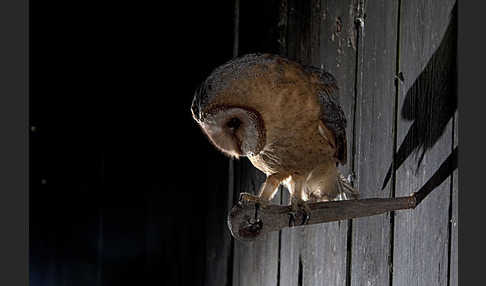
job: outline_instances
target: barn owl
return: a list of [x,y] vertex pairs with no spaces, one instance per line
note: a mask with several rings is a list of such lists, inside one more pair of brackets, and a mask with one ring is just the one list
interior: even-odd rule
[[357,191],[350,186],[338,170],[338,163],[345,164],[347,155],[346,136],[345,132],[346,122],[345,116],[339,104],[337,84],[333,76],[322,69],[302,65],[277,55],[265,54],[249,54],[232,60],[214,70],[195,92],[191,108],[193,117],[212,143],[224,153],[234,158],[247,157],[253,165],[267,176],[257,196],[246,193],[241,194],[240,199],[256,202],[260,206],[265,207],[276,193],[280,184],[284,184],[290,193],[292,209],[304,215],[303,224],[309,219],[310,211],[306,202],[324,201],[357,198]]

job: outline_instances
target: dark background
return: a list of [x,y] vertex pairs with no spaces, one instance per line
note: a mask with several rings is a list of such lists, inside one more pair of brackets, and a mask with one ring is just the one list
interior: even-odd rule
[[[213,213],[227,207],[228,159],[211,147],[192,119],[189,108],[195,88],[215,67],[232,58],[234,4],[230,1],[162,2],[132,2],[128,4],[112,1],[50,1],[30,3],[30,50],[31,68],[30,123],[32,127],[30,141],[31,180],[30,199],[30,285],[153,285],[200,285],[204,279],[207,256],[205,244],[213,237],[222,233],[208,233],[208,225],[223,221],[225,217],[214,217]],[[256,50],[265,37],[255,35]]]

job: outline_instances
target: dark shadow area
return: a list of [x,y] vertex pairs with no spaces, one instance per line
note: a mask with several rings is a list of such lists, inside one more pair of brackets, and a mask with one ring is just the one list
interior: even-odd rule
[[457,108],[457,3],[452,10],[450,22],[440,45],[429,61],[424,69],[408,91],[405,98],[400,115],[403,119],[413,122],[399,147],[394,159],[395,165],[391,164],[385,177],[382,189],[384,189],[391,178],[393,172],[398,169],[412,154],[415,154],[416,164],[416,170],[418,170],[427,151],[431,149],[439,140],[443,134],[448,123],[452,119]]
[[[31,67],[30,122],[35,129],[30,138],[31,183],[30,196],[30,283],[37,286],[78,285],[232,285],[232,262],[229,243],[231,238],[226,221],[228,210],[228,158],[215,149],[191,117],[190,107],[195,89],[212,70],[233,57],[234,1],[221,0],[208,2],[113,3],[92,1],[31,3]],[[278,52],[280,47],[276,39],[281,32],[277,25],[279,0],[261,1],[241,1],[240,54],[252,52]],[[242,167],[250,166],[247,161],[239,161],[234,168],[244,175],[236,178],[235,184],[241,184],[253,171]]]
[[244,0],[240,2],[240,11],[239,40],[238,55],[242,55],[250,53],[279,53],[280,45],[277,40],[282,32],[282,27],[278,26],[279,12],[280,14],[279,8],[280,0],[274,0],[260,1],[256,0]]
[[450,176],[451,176],[453,172],[458,166],[457,160],[458,156],[458,146],[453,151],[448,157],[441,165],[430,179],[416,192],[417,204],[421,202],[424,198]]
[[35,128],[30,137],[30,283],[35,286],[80,285],[204,285],[209,270],[217,264],[221,247],[211,247],[230,235],[226,225],[228,159],[212,147],[191,117],[190,106],[195,89],[212,70],[232,57],[233,35],[233,1],[187,2],[159,2],[53,1],[30,4],[30,122]]

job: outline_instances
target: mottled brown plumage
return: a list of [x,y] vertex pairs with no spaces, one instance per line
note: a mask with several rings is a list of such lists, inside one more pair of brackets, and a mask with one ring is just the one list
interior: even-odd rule
[[285,183],[291,193],[293,205],[302,206],[302,201],[313,200],[319,201],[355,197],[355,191],[347,185],[339,174],[337,164],[346,162],[346,119],[339,104],[337,84],[333,76],[321,69],[304,66],[279,56],[267,54],[250,54],[233,60],[217,68],[203,83],[196,93],[191,108],[194,118],[216,147],[233,157],[247,156],[253,165],[267,175],[267,179],[261,189],[258,199],[261,203],[270,200],[274,195],[280,183]]

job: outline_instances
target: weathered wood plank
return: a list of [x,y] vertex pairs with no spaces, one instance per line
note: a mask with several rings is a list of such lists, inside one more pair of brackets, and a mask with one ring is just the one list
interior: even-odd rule
[[[287,3],[288,14],[287,12],[286,56],[303,64],[310,64],[310,21],[310,0],[302,1],[288,0]],[[280,285],[284,286],[297,285],[302,285],[303,273],[303,267],[301,251],[303,243],[305,240],[302,226],[294,229],[285,229],[281,230],[280,244]],[[283,187],[282,204],[289,204],[290,200],[289,194],[287,189]]]
[[[314,48],[314,41],[310,41],[310,53],[311,64],[315,66],[323,66],[336,77],[340,90],[339,98],[347,119],[347,136],[348,164],[340,168],[341,172],[346,176],[352,172],[352,148],[353,144],[354,93],[353,85],[355,77],[355,61],[356,50],[352,43],[356,41],[356,36],[354,24],[355,8],[352,1],[320,1],[320,13],[312,16],[318,17],[320,29],[317,33],[319,48]],[[348,221],[342,221],[318,225],[309,226],[304,228],[304,243],[301,253],[302,259],[303,285],[344,285],[347,277],[346,272],[348,236]],[[311,39],[316,37],[315,31],[311,29]],[[311,24],[316,20],[312,19]]]
[[[322,66],[336,77],[340,90],[340,100],[348,121],[347,131],[348,151],[348,164],[340,170],[346,175],[351,172],[353,133],[354,89],[356,48],[355,44],[354,15],[353,1],[324,1],[303,1],[296,3],[289,1],[289,17],[288,52],[289,56],[304,64],[310,64],[318,67]],[[346,277],[347,240],[348,226],[348,221],[336,222],[281,230],[281,274],[280,285],[344,285]]]
[[[229,250],[227,252],[227,257],[225,257],[226,265],[226,279],[225,283],[219,283],[219,285],[232,285],[233,275],[234,251],[234,239],[231,235],[230,237],[225,237],[225,243],[224,247]],[[228,187],[227,206],[227,210],[231,210],[234,204],[235,200],[236,193],[235,186],[235,158],[228,158]],[[239,43],[240,9],[240,0],[234,0],[233,3],[233,46],[233,58],[237,57],[239,52]]]
[[[241,55],[253,52],[279,53],[281,48],[281,33],[278,21],[280,12],[278,8],[281,4],[281,0],[263,1],[250,0],[239,2],[239,27],[238,54]],[[233,256],[233,286],[252,285],[278,285],[279,265],[279,232],[269,234],[261,240],[253,242],[234,241]],[[265,179],[265,175],[252,166],[246,158],[233,163],[235,196],[242,192],[257,194],[261,185]],[[280,204],[280,194],[277,194],[271,203]]]
[[[310,44],[309,40],[310,36],[310,0],[303,1],[287,0],[287,16],[286,20],[287,28],[285,53],[288,58],[299,62],[303,64],[309,64],[311,60],[309,56],[310,50]],[[280,278],[279,282],[281,286],[302,285],[303,273],[303,266],[301,252],[303,244],[305,240],[302,226],[294,229],[284,229],[280,231]],[[282,188],[282,204],[289,204],[290,200],[289,194],[287,188]]]
[[[235,194],[235,174],[234,165],[235,163],[233,158],[228,158],[228,189],[224,190],[224,187],[216,184],[215,188],[216,192],[210,192],[208,208],[219,210],[209,213],[207,223],[207,229],[208,233],[216,233],[220,235],[220,239],[206,239],[206,265],[211,267],[206,267],[204,281],[204,285],[231,285],[233,277],[234,241],[227,227],[226,219],[224,214],[230,211],[233,206]],[[237,57],[239,48],[239,24],[240,0],[233,0],[233,57]],[[215,202],[219,202],[218,197],[225,197],[226,205],[215,204]],[[223,190],[222,193],[218,190]]]
[[[207,193],[208,197],[206,204],[208,209],[213,210],[207,213],[205,220],[206,230],[206,243],[205,265],[207,265],[205,270],[204,285],[226,285],[228,277],[228,267],[231,267],[230,260],[232,250],[231,247],[231,235],[226,224],[225,214],[232,208],[225,202],[232,201],[232,194],[227,189],[227,180],[213,178],[208,184],[212,191]],[[218,165],[221,166],[225,160],[218,161],[208,165],[216,169]]]
[[445,36],[450,20],[450,16],[454,1],[401,1],[399,52],[400,71],[403,72],[404,81],[399,88],[398,99],[397,148],[395,160],[396,170],[396,196],[407,195],[418,190],[434,175],[440,175],[434,191],[415,210],[396,212],[394,228],[393,273],[392,277],[393,285],[447,285],[448,253],[448,231],[450,188],[450,173],[436,174],[443,162],[451,155],[452,137],[452,118],[455,110],[451,90],[454,75],[451,67],[454,60],[453,37]]
[[[288,286],[301,285],[302,282],[299,285],[299,279],[302,281],[302,259],[300,254],[303,241],[304,242],[303,227],[297,227],[293,229],[281,229],[280,234],[280,286]],[[289,194],[287,188],[282,188],[282,203],[287,205],[290,201]]]
[[[452,196],[451,194],[452,202],[452,206],[450,222],[451,233],[450,238],[450,250],[449,273],[449,286],[455,286],[459,285],[458,272],[458,194],[459,190],[458,177],[458,168],[453,173]],[[453,130],[454,136],[454,148],[458,148],[458,133],[459,129],[458,118],[458,113],[456,112],[454,119],[454,126]]]
[[[356,152],[355,156],[356,176],[356,186],[360,192],[360,198],[386,198],[391,196],[392,191],[391,186],[381,190],[387,166],[393,156],[393,142],[395,91],[394,81],[396,70],[397,15],[398,9],[397,1],[379,0],[381,1],[365,1],[363,11],[358,11],[362,22],[357,21],[357,25],[361,27],[359,31],[358,44],[356,127]],[[390,258],[390,213],[381,215],[353,220],[351,260],[351,285],[389,285]]]
[[[278,249],[279,245],[278,232],[274,232],[268,234],[260,240],[251,242],[234,241],[234,248],[233,275],[233,285],[237,286],[250,285],[277,285],[278,275]],[[236,187],[239,192],[248,192],[256,195],[259,191],[259,187],[265,180],[265,175],[256,169],[246,161],[235,162],[235,169],[238,179]],[[271,202],[276,204],[280,202],[280,194]]]
[[[459,265],[458,264],[458,203],[459,179],[458,169],[456,168],[453,173],[452,181],[451,208],[451,214],[449,223],[450,231],[450,236],[449,241],[450,245],[449,264],[449,286],[459,286],[458,269]],[[459,118],[457,109],[454,116],[453,137],[453,149],[458,151],[459,131]],[[457,26],[454,28],[456,29],[454,37],[457,43]],[[457,84],[456,82],[455,91],[457,93]],[[457,69],[456,71],[456,81],[457,79]],[[453,24],[457,25],[457,21]],[[457,14],[457,11],[452,12]],[[456,51],[456,57],[457,55],[457,49]]]

